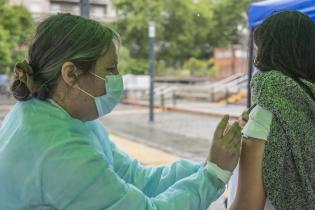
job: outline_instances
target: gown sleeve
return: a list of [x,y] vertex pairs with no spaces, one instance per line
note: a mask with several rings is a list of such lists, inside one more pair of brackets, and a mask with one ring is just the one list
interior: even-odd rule
[[58,209],[77,210],[95,209],[112,210],[119,210],[123,209],[134,210],[206,210],[212,201],[216,200],[224,191],[225,187],[225,183],[219,179],[213,167],[207,168],[199,167],[196,172],[191,175],[181,179],[159,194],[155,196],[148,196],[135,186],[127,182],[116,173],[113,166],[108,161],[104,154],[99,152],[84,140],[75,140],[67,139],[67,140],[57,144],[47,150],[43,156],[38,158],[37,166],[39,171],[36,185],[41,187],[39,189],[43,203],[52,205]]
[[130,157],[122,151],[113,143],[111,143],[112,153],[113,153],[114,167],[115,172],[123,179],[127,182],[133,185],[139,189],[148,196],[155,196],[165,191],[165,190],[176,182],[195,173],[202,167],[203,167],[203,163],[199,162],[195,162],[187,160],[180,160],[176,161],[168,166],[152,167],[142,165],[139,161]]

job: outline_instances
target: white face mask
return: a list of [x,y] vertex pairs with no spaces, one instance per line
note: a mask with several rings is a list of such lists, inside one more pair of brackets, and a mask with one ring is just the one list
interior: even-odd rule
[[121,98],[123,91],[123,80],[121,75],[113,75],[105,76],[105,79],[97,75],[92,72],[89,72],[93,75],[105,81],[105,90],[106,94],[98,97],[96,97],[78,87],[81,91],[93,98],[97,108],[99,118],[100,117],[104,116],[111,112],[119,102]]

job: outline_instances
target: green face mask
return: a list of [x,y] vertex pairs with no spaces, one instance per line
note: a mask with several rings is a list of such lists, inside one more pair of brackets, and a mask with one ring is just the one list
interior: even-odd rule
[[93,75],[105,81],[105,90],[106,94],[102,96],[96,97],[85,91],[80,88],[79,89],[86,94],[93,98],[97,108],[99,118],[106,115],[112,111],[119,102],[121,98],[123,91],[123,80],[121,75],[110,75],[105,77],[105,79],[91,72],[89,72]]

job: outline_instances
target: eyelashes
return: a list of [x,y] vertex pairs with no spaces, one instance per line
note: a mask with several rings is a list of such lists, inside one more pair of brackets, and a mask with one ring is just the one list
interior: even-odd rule
[[118,71],[118,62],[116,62],[118,61],[114,62],[111,66],[105,67],[105,70],[110,72],[111,73],[116,73],[114,72]]
[[110,67],[108,67],[107,66],[106,71],[110,73],[114,73],[117,72],[118,68],[117,70],[117,65],[116,64]]
[[114,71],[118,68],[116,67],[117,66],[113,67],[106,68],[106,70]]

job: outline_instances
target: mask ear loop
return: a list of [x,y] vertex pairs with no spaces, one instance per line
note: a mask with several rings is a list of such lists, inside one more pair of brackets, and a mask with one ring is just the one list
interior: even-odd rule
[[82,89],[77,85],[77,88],[81,91],[89,96],[94,99],[95,97],[93,95]]
[[83,92],[92,98],[93,98],[95,97],[86,91],[82,89],[78,86],[77,88],[81,91]]
[[104,81],[105,81],[107,80],[103,78],[96,74],[92,72],[88,72],[91,74]]

